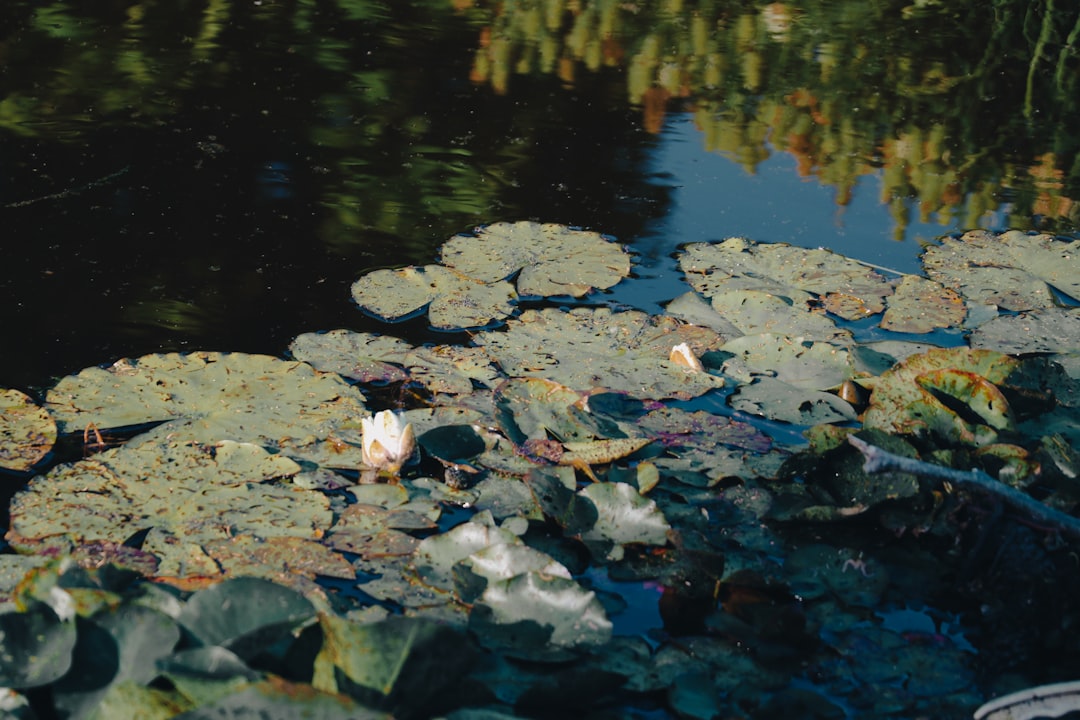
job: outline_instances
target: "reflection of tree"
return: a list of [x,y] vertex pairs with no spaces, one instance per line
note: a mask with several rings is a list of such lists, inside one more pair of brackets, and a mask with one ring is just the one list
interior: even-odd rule
[[484,20],[471,78],[506,93],[513,74],[554,73],[567,85],[580,81],[579,69],[623,68],[630,99],[642,108],[644,128],[658,132],[669,98],[688,98],[708,148],[732,157],[750,172],[775,149],[794,155],[800,172],[837,188],[837,203],[846,205],[860,176],[880,171],[884,177],[882,200],[892,208],[900,238],[913,211],[922,219],[977,226],[1008,200],[1011,225],[1023,227],[1039,215],[1045,227],[1076,228],[1080,215],[1072,200],[1080,185],[1080,164],[1074,120],[1078,103],[1076,42],[1080,34],[1080,10],[1072,4],[1007,0],[912,4],[802,1],[761,3],[756,9],[735,0],[692,4],[675,0],[536,0],[491,4],[491,11],[468,10]]

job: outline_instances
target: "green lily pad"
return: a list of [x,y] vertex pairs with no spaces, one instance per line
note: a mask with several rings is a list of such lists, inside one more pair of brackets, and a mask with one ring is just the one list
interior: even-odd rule
[[30,552],[37,548],[63,548],[100,541],[122,544],[141,532],[149,531],[143,545],[160,559],[159,575],[175,577],[219,572],[200,546],[238,534],[251,534],[265,539],[280,536],[318,538],[332,521],[328,500],[322,494],[268,481],[297,472],[299,467],[285,456],[271,455],[257,446],[227,441],[213,445],[172,441],[114,448],[86,460],[54,468],[47,476],[35,477],[11,502],[11,525],[6,539],[16,548]]
[[305,597],[283,586],[259,578],[241,577],[224,581],[212,587],[194,593],[185,604],[177,619],[203,646],[218,646],[234,653],[240,658],[248,660],[288,635],[296,628],[315,616],[315,608]]
[[665,545],[671,528],[655,501],[644,497],[633,487],[624,483],[592,483],[579,491],[579,495],[592,503],[596,508],[596,521],[581,533],[581,539],[602,558],[613,561],[621,560],[625,552],[625,546],[633,544]]
[[707,327],[728,338],[736,338],[744,333],[730,320],[722,315],[710,304],[704,301],[698,293],[691,291],[672,299],[665,307],[666,314],[680,319],[688,323]]
[[482,548],[455,565],[455,585],[458,596],[463,602],[472,603],[481,595],[490,583],[509,579],[526,572],[537,572],[547,576],[560,577],[571,580],[571,573],[567,568],[548,555],[523,544],[502,543]]
[[989,349],[1012,354],[1037,353],[1080,353],[1080,309],[1074,308],[1068,309],[1052,307],[1011,315],[1000,315],[981,325],[972,334],[969,342],[972,347]]
[[995,305],[1006,310],[1019,311],[1053,307],[1057,304],[1050,289],[1052,287],[1074,298],[1080,299],[1080,240],[1064,241],[1049,235],[1029,235],[1016,230],[998,234],[980,230],[969,232],[958,238],[944,237],[938,246],[929,246],[921,259],[929,277],[954,290],[974,304]]
[[491,389],[497,386],[505,377],[481,348],[441,345],[416,348],[406,355],[405,362],[410,379],[436,395],[467,395],[474,392],[478,386]]
[[28,470],[43,459],[51,450],[57,439],[57,430],[55,422],[49,413],[34,403],[32,399],[23,393],[13,389],[0,389],[0,468],[20,472]]
[[801,338],[772,333],[748,335],[727,342],[720,350],[734,356],[724,362],[724,372],[746,383],[760,374],[772,377],[799,388],[821,390],[836,387],[854,375],[853,361],[849,351],[824,342],[811,342]]
[[386,320],[393,321],[403,319],[427,307],[429,322],[437,329],[456,330],[486,326],[506,318],[513,312],[512,302],[516,296],[513,286],[504,280],[488,283],[477,280],[455,270],[438,265],[429,265],[422,267],[411,266],[397,270],[377,270],[362,277],[352,285],[352,297],[359,306]]
[[1019,365],[1019,361],[1001,353],[989,350],[961,348],[931,350],[925,353],[910,356],[880,376],[874,383],[869,405],[863,417],[863,425],[867,428],[877,428],[892,432],[918,434],[925,432],[933,424],[943,428],[958,416],[918,383],[917,378],[921,375],[941,370],[955,370],[978,375],[991,383],[1001,383]]
[[857,414],[850,404],[832,393],[798,387],[772,377],[760,377],[751,384],[740,386],[729,399],[730,405],[737,410],[779,421],[808,426],[826,423],[848,422],[856,419]]
[[790,302],[784,297],[763,291],[744,289],[736,291],[721,292],[712,296],[712,306],[719,314],[730,319],[743,335],[769,334],[808,340],[847,344],[851,337],[850,332],[840,329],[823,311],[812,308],[805,302]]
[[280,678],[272,677],[262,681],[245,684],[238,690],[184,713],[185,720],[218,720],[222,718],[264,717],[269,718],[311,718],[315,720],[394,720],[390,713],[373,710],[340,694],[324,692],[305,684],[290,682]]
[[414,348],[409,344],[395,337],[339,329],[321,333],[305,333],[296,337],[289,346],[289,352],[297,360],[307,363],[321,371],[335,373],[362,382],[397,382],[405,380],[407,376],[402,367],[406,353]]
[[65,675],[71,666],[72,653],[76,644],[76,626],[74,622],[60,620],[52,609],[42,603],[36,603],[25,612],[9,612],[0,614],[0,644],[4,650],[0,654],[0,686],[9,688],[26,689],[50,684]]
[[723,380],[704,372],[690,370],[669,360],[671,347],[685,342],[698,354],[717,348],[723,339],[707,328],[681,324],[672,318],[648,315],[637,311],[613,312],[605,308],[576,308],[568,312],[552,309],[524,312],[519,318],[509,321],[505,331],[480,333],[473,340],[488,352],[508,375],[542,378],[582,391],[604,388],[625,392],[639,398],[693,397],[723,385]]
[[517,280],[517,292],[522,295],[543,297],[565,295],[580,297],[595,289],[606,289],[616,284],[630,273],[630,258],[624,249],[599,233],[574,229],[558,224],[523,221],[511,223],[497,223],[476,229],[472,235],[456,235],[444,244],[441,251],[441,259],[443,263],[472,278],[485,282],[503,280],[520,271]]
[[481,549],[497,544],[522,544],[522,540],[515,534],[505,529],[495,526],[489,513],[482,513],[444,533],[425,538],[418,547],[412,561],[418,575],[425,583],[438,588],[449,589],[453,587],[455,565]]
[[[320,373],[304,363],[241,353],[200,352],[187,354],[159,354],[119,361],[106,368],[90,368],[61,380],[47,395],[47,404],[62,433],[81,432],[89,425],[102,429],[164,422],[140,438],[169,438],[211,443],[221,440],[255,443],[269,449],[279,450],[292,457],[335,467],[357,467],[362,460],[357,427],[365,412],[362,394],[336,375]],[[356,435],[356,446],[341,442],[340,437]]]
[[916,276],[908,275],[903,278],[887,301],[888,306],[879,325],[889,331],[915,334],[928,333],[940,328],[960,328],[967,313],[967,308],[962,298],[954,291],[937,282]]
[[[892,287],[882,276],[867,266],[828,250],[799,248],[784,244],[759,244],[743,238],[730,238],[718,243],[697,243],[686,246],[679,259],[680,266],[692,286],[708,298],[730,292],[746,290],[763,292],[788,299],[792,306],[804,307],[811,298],[820,298],[832,313],[849,320],[859,319],[884,310],[883,299],[892,293]],[[787,329],[776,327],[768,331],[785,333]],[[737,324],[736,318],[724,315]]]
[[107,692],[115,686],[126,681],[132,681],[142,685],[147,684],[157,676],[156,661],[169,655],[180,639],[180,629],[172,619],[161,613],[139,605],[127,604],[120,607],[97,613],[90,621],[80,624],[79,639],[73,655],[72,670],[53,686],[53,693],[57,707],[74,717],[85,717],[102,701]]

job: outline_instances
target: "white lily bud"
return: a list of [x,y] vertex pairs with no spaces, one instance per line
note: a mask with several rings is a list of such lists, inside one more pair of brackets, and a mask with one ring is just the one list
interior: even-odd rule
[[405,423],[402,415],[389,410],[377,412],[373,417],[362,418],[362,459],[365,466],[394,474],[398,473],[402,466],[411,461],[416,450],[415,436],[411,423]]

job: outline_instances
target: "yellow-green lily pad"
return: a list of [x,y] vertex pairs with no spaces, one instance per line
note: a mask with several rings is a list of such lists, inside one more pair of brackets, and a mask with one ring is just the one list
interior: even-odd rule
[[15,389],[1,389],[0,394],[0,468],[20,472],[29,470],[50,452],[57,439],[57,429],[53,418],[27,395]]

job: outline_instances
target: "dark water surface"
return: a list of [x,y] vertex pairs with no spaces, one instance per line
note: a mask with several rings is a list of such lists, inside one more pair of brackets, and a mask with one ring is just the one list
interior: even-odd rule
[[[441,241],[476,224],[527,218],[578,225],[612,234],[638,253],[639,277],[618,287],[612,299],[652,311],[684,290],[670,255],[680,244],[741,234],[759,240],[825,247],[901,271],[914,270],[921,242],[974,226],[1037,228],[1076,233],[1076,133],[1070,134],[1076,62],[1058,43],[1028,80],[1033,48],[1014,42],[1020,30],[1002,23],[966,28],[959,14],[941,8],[916,11],[897,3],[806,5],[720,3],[663,12],[647,3],[600,11],[588,5],[533,25],[526,10],[480,4],[456,11],[449,3],[190,3],[173,8],[122,1],[88,10],[78,3],[8,2],[0,17],[0,206],[5,261],[0,269],[0,329],[5,339],[0,384],[29,389],[86,366],[156,351],[210,349],[280,353],[299,332],[339,327],[386,330],[353,307],[348,284],[370,268],[432,262]],[[422,327],[407,326],[411,340],[425,339]]]

